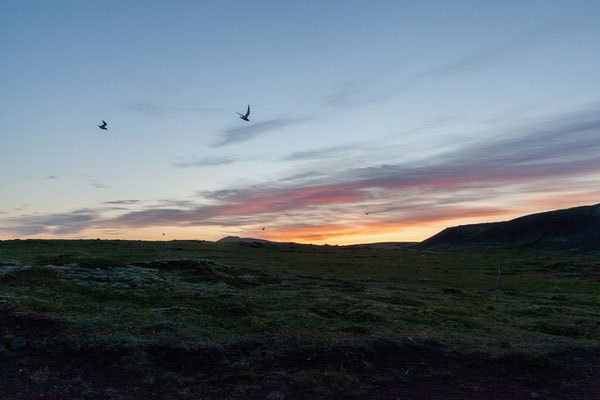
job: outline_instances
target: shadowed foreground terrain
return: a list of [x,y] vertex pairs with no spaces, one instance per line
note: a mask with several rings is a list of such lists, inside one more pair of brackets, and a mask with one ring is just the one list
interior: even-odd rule
[[[401,246],[320,246],[257,242],[219,243],[196,241],[173,242],[20,240],[0,242],[0,398],[31,399],[180,399],[224,398],[310,399],[339,398],[372,399],[598,399],[600,390],[600,260],[597,256],[536,252],[428,252]],[[502,291],[497,291],[496,268],[499,259],[503,266]],[[165,259],[171,245],[170,261]]]

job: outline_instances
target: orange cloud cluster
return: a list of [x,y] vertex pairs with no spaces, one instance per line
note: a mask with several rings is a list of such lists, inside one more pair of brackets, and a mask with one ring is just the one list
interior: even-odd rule
[[235,204],[217,207],[219,216],[259,213],[272,213],[273,211],[280,210],[296,209],[307,206],[336,204],[356,202],[363,200],[364,196],[355,189],[360,189],[361,185],[333,185],[329,186],[312,187],[283,190],[274,190],[257,193],[250,195],[244,193],[230,199]]

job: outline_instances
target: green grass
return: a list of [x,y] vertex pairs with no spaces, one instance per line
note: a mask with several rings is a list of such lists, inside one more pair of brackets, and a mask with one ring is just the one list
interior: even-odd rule
[[[336,340],[358,335],[393,337],[404,335],[423,336],[444,343],[494,341],[501,332],[522,348],[538,342],[542,347],[557,339],[561,341],[598,340],[597,327],[587,318],[575,329],[567,329],[570,321],[593,313],[600,291],[600,260],[591,256],[537,253],[442,253],[329,246],[323,247],[287,244],[267,245],[258,248],[235,243],[219,243],[191,241],[173,242],[171,257],[201,260],[195,267],[178,270],[161,270],[134,267],[127,264],[166,258],[166,242],[25,240],[0,242],[0,261],[17,260],[33,268],[0,276],[0,287],[23,312],[42,312],[84,326],[98,327],[104,336],[116,331],[136,339],[151,340],[147,326],[162,320],[185,342],[233,340],[255,334],[284,335],[322,340]],[[497,259],[503,262],[503,293],[495,292]],[[65,265],[66,272],[49,268],[46,264]],[[136,278],[137,271],[145,271],[140,278]],[[566,269],[570,276],[561,276]]]
[[[19,240],[0,242],[0,305],[24,316],[36,313],[69,326],[64,339],[74,343],[116,343],[120,346],[165,346],[188,349],[204,346],[239,345],[245,343],[272,343],[267,354],[290,351],[300,343],[327,346],[342,343],[370,343],[374,341],[405,341],[409,337],[419,343],[436,343],[451,351],[480,351],[493,356],[513,352],[532,354],[545,353],[568,348],[600,348],[600,259],[596,256],[516,252],[445,253],[330,246],[325,247],[279,244],[254,247],[240,244],[191,241],[172,242],[171,259],[189,260],[171,264],[148,262],[166,259],[167,242]],[[329,368],[297,379],[322,379],[334,386],[352,386],[353,375]],[[229,372],[241,379],[250,379],[258,373],[251,365],[251,360],[242,358]],[[130,355],[127,368],[137,372],[149,366],[148,354]],[[183,380],[172,370],[163,376],[145,375],[147,380],[172,381],[179,386]],[[503,264],[502,291],[496,291],[496,271],[498,258]],[[0,343],[6,345],[11,332],[1,331]],[[17,262],[25,267],[9,269],[8,265]],[[44,370],[39,370],[37,379],[45,379]]]

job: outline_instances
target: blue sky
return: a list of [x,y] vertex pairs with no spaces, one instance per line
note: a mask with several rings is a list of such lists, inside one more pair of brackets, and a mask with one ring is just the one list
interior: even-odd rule
[[[230,234],[319,243],[351,243],[387,240],[420,240],[449,225],[505,219],[533,212],[598,202],[600,191],[600,78],[600,4],[594,1],[418,2],[258,2],[126,1],[81,2],[5,1],[0,6],[0,88],[0,239],[35,237],[88,237],[157,239],[194,238],[213,240]],[[236,118],[250,103],[252,110],[249,123]],[[107,133],[96,128],[103,118],[109,124]]]

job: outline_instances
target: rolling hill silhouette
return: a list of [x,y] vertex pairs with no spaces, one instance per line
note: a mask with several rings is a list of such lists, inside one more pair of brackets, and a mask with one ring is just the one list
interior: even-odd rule
[[236,236],[227,236],[218,240],[217,242],[228,243],[234,242],[253,243],[271,243],[273,242],[267,240],[255,238],[243,238]]
[[502,222],[473,224],[450,227],[420,243],[418,247],[428,249],[451,249],[491,247],[532,247],[563,251],[586,252],[600,252],[600,204],[585,206],[533,214]]

